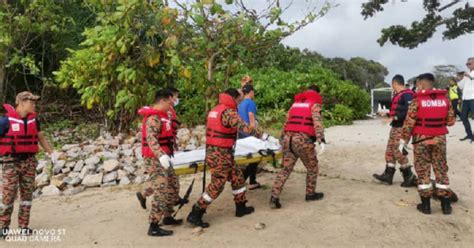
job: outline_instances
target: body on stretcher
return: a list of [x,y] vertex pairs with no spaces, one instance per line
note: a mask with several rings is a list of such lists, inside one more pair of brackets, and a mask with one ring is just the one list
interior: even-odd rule
[[[235,162],[239,165],[246,165],[252,163],[272,161],[280,159],[282,155],[281,150],[281,146],[272,142],[264,141],[254,137],[248,137],[246,138],[237,140],[234,155]],[[182,152],[177,152],[174,156],[174,168],[177,175],[193,174],[195,170],[193,166],[198,165],[198,171],[202,171],[204,167],[205,149],[199,149],[197,150]]]

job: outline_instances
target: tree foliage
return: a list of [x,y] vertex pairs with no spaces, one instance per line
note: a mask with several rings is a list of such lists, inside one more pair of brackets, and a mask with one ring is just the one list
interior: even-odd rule
[[[450,40],[466,34],[471,34],[474,30],[474,7],[471,7],[468,0],[451,0],[447,2],[440,0],[423,0],[422,3],[426,14],[421,20],[413,22],[409,28],[399,25],[394,25],[383,29],[381,37],[378,39],[378,43],[382,46],[389,41],[393,44],[410,49],[414,48],[430,39],[439,27],[444,27],[443,38]],[[372,17],[378,12],[384,11],[384,6],[391,1],[387,0],[370,0],[362,4],[362,14],[365,19]],[[448,11],[453,11],[448,16],[444,14]]]
[[176,25],[177,11],[168,7],[164,7],[158,2],[150,2],[142,0],[134,1],[119,1],[113,8],[103,9],[97,14],[98,25],[84,31],[85,39],[78,50],[71,50],[71,56],[63,62],[60,70],[55,73],[57,80],[63,88],[72,87],[76,89],[81,96],[81,101],[89,109],[96,107],[103,113],[107,115],[108,119],[114,121],[113,126],[106,122],[106,127],[127,127],[134,115],[137,108],[152,101],[154,94],[158,88],[171,84],[179,77],[190,77],[190,73],[183,65],[176,49],[179,43],[179,38],[183,29]]
[[66,48],[75,48],[82,38],[80,34],[85,26],[89,25],[92,19],[88,10],[81,5],[81,1],[69,1],[59,4],[52,0],[38,0],[34,1],[4,1],[0,3],[0,100],[4,101],[8,98],[12,98],[18,91],[29,90],[43,93],[46,88],[52,86],[53,79],[51,73],[59,68],[59,61],[67,56]]

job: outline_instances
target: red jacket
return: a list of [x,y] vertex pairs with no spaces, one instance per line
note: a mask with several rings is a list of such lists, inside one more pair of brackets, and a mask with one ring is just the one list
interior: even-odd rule
[[288,119],[285,125],[284,131],[299,132],[308,134],[312,137],[316,136],[313,123],[312,114],[311,110],[315,104],[322,104],[322,98],[318,92],[310,90],[308,90],[295,96],[295,102],[290,109],[288,113]]
[[413,134],[432,136],[444,135],[448,133],[447,124],[447,120],[449,109],[449,101],[446,95],[446,90],[438,90],[426,90],[415,94],[415,99],[417,103],[418,109],[416,122],[415,126],[413,130]]
[[399,102],[401,98],[404,94],[409,94],[413,95],[414,93],[412,90],[408,89],[406,89],[396,94],[393,98],[391,104],[391,106],[389,114],[392,118],[393,117],[396,115],[396,111],[398,107],[399,103]]
[[227,94],[223,93],[219,95],[219,104],[213,109],[208,113],[207,120],[206,145],[215,146],[225,148],[232,148],[235,144],[236,140],[237,128],[226,127],[222,123],[222,113],[228,109],[236,109],[237,105],[233,98]]
[[26,123],[19,115],[16,111],[12,105],[4,104],[3,106],[7,112],[6,116],[8,117],[9,121],[9,127],[8,131],[4,136],[0,138],[0,155],[23,154],[34,154],[39,151],[38,140],[38,133],[36,119],[36,113],[29,114],[26,118]]
[[156,157],[149,146],[146,140],[147,134],[147,129],[146,122],[147,118],[153,115],[157,115],[159,117],[162,124],[161,131],[159,134],[156,134],[158,138],[159,144],[162,151],[171,156],[173,155],[173,146],[174,138],[172,125],[167,113],[162,111],[159,111],[149,107],[142,107],[138,112],[138,114],[143,116],[142,129],[142,155],[147,158],[156,158]]

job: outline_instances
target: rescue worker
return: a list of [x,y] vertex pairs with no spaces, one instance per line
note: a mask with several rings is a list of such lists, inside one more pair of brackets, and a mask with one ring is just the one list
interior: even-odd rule
[[[172,121],[173,138],[170,149],[171,151],[171,155],[173,155],[175,150],[177,150],[177,130],[180,124],[181,123],[177,120],[177,116],[174,107],[178,105],[179,101],[179,92],[175,87],[171,87],[166,89],[172,94],[171,100],[173,104],[170,108],[168,112],[169,119]],[[169,178],[170,180],[169,187],[173,192],[173,196],[175,205],[184,204],[188,203],[188,201],[179,197],[179,179],[176,175]],[[150,185],[141,191],[136,193],[137,198],[142,208],[146,210],[146,197],[153,195],[153,187]],[[171,217],[170,219],[172,213],[165,213],[165,217],[163,221],[163,225],[173,225],[177,224]]]
[[[433,84],[435,80],[434,76],[429,73],[420,75],[420,86],[412,102],[409,107],[407,116],[403,128],[402,136],[400,142],[400,149],[405,149],[411,136],[414,152],[414,159],[415,169],[418,176],[418,188],[421,199],[421,203],[417,205],[417,209],[424,214],[431,214],[431,208],[430,199],[434,190],[439,198],[440,197],[443,214],[451,214],[452,210],[450,198],[452,193],[449,189],[448,167],[446,159],[446,135],[448,132],[447,126],[451,126],[455,124],[455,119],[453,107],[446,96],[447,91],[443,90],[433,89]],[[430,174],[432,168],[435,176],[436,189],[433,189],[430,179]]]
[[390,123],[391,127],[390,133],[385,154],[386,167],[384,172],[381,175],[373,174],[374,178],[384,183],[392,185],[395,172],[395,166],[397,162],[400,164],[400,171],[402,174],[404,180],[401,186],[404,187],[409,187],[416,186],[416,176],[412,173],[410,164],[408,164],[407,151],[399,152],[399,143],[401,136],[403,124],[408,110],[408,107],[413,98],[413,91],[405,88],[405,82],[403,76],[399,75],[395,75],[392,80],[392,88],[395,93],[392,99],[390,110],[387,121]]
[[234,160],[234,147],[236,142],[238,130],[253,136],[274,142],[279,142],[274,138],[269,136],[248,125],[241,120],[237,112],[237,100],[240,95],[238,90],[232,88],[227,90],[219,95],[219,104],[208,113],[207,119],[206,150],[205,163],[210,168],[211,180],[205,191],[193,207],[187,218],[187,220],[190,224],[204,228],[209,227],[209,223],[203,222],[202,217],[211,203],[216,200],[223,190],[227,181],[230,181],[236,207],[235,217],[242,217],[254,212],[254,208],[246,205],[246,193],[245,181],[241,171],[237,166]]
[[319,171],[317,155],[315,149],[316,143],[321,145],[323,150],[325,146],[324,128],[321,115],[322,107],[322,98],[318,92],[319,88],[313,84],[305,92],[295,95],[295,101],[289,110],[283,132],[280,142],[282,146],[283,159],[283,168],[278,174],[273,185],[270,202],[270,207],[273,209],[281,208],[279,197],[282,191],[284,185],[291,173],[298,158],[300,158],[307,170],[306,183],[306,193],[305,200],[310,201],[321,200],[325,194],[315,191]]
[[456,80],[453,77],[449,82],[449,100],[450,100],[454,110],[456,116],[461,117],[461,114],[458,107],[459,103],[459,93],[460,89],[458,88]]
[[150,227],[149,225],[148,235],[153,236],[168,236],[174,233],[171,231],[162,229],[159,224],[164,216],[163,224],[167,224],[178,225],[182,223],[182,220],[175,220],[172,216],[174,203],[174,190],[169,186],[171,178],[176,176],[171,158],[172,154],[173,129],[171,120],[169,118],[168,112],[172,103],[171,99],[172,93],[166,90],[160,90],[156,93],[154,105],[151,107],[144,107],[139,110],[139,114],[143,116],[142,129],[141,127],[142,137],[142,153],[145,160],[145,165],[152,187],[151,191],[153,195],[152,206],[150,212],[149,219]]
[[37,162],[35,157],[39,150],[38,143],[49,155],[54,165],[57,161],[59,157],[59,152],[54,152],[52,147],[41,130],[35,111],[36,104],[40,97],[26,91],[19,93],[16,97],[16,107],[6,104],[2,105],[6,111],[5,116],[0,117],[0,181],[1,185],[0,206],[0,228],[1,226],[0,238],[7,237],[13,209],[13,204],[19,188],[20,194],[20,200],[18,218],[19,227],[23,235],[32,235],[32,230],[28,227],[29,222],[33,196],[33,192],[35,188],[35,177]]

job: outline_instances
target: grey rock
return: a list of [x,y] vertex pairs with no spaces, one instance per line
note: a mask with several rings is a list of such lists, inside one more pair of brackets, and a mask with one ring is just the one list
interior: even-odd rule
[[86,165],[96,165],[100,162],[100,158],[97,156],[93,156],[89,158],[84,161]]
[[136,169],[132,166],[125,166],[124,169],[126,171],[130,174],[133,174],[134,173]]
[[86,175],[83,180],[82,183],[82,185],[89,187],[91,187],[100,186],[101,184],[103,175],[100,173],[98,174],[94,174]]
[[117,174],[119,174],[115,171],[109,173],[104,176],[103,175],[102,182],[103,183],[107,183],[113,181],[115,181],[117,178]]
[[42,189],[38,188],[33,192],[33,198],[38,198],[41,194],[41,190]]
[[84,164],[85,164],[83,160],[79,160],[79,162],[78,160],[74,166],[74,167],[73,171],[78,172],[80,172],[84,166]]
[[83,147],[83,151],[90,154],[96,152],[94,151],[98,150],[99,147],[95,145],[88,145]]
[[128,177],[123,177],[120,181],[120,185],[126,185],[130,184],[130,181]]
[[79,187],[72,187],[67,189],[62,193],[65,195],[74,195],[84,191],[86,187],[82,186],[77,186]]
[[65,183],[69,185],[76,185],[80,184],[81,180],[79,177],[80,176],[71,177],[70,176],[66,177],[63,181]]
[[56,175],[61,173],[63,167],[59,165],[55,165],[53,168],[53,174]]
[[101,187],[105,187],[116,186],[117,184],[117,182],[116,181],[112,181],[112,182],[105,183],[101,185]]
[[38,164],[36,168],[37,173],[38,172],[42,172],[43,168],[46,167],[49,161],[45,160],[39,160]]
[[52,185],[48,185],[48,186],[43,187],[41,193],[42,191],[42,196],[51,196],[60,195],[61,193],[61,192],[56,186]]
[[79,177],[80,173],[81,172],[71,172],[67,175],[70,177]]
[[140,184],[144,182],[144,177],[140,176],[137,176],[134,180],[134,182],[132,183],[136,184]]
[[121,169],[117,171],[117,179],[120,180],[128,175],[127,171]]
[[71,170],[69,167],[66,167],[62,169],[62,173],[65,174],[69,173]]
[[123,150],[122,153],[123,155],[128,157],[133,155],[133,150],[131,149],[125,149],[127,150]]
[[74,148],[78,148],[79,146],[79,144],[66,144],[68,145],[64,145],[62,148],[63,151],[67,151],[72,149]]
[[137,147],[136,149],[135,147],[134,153],[136,158],[139,159],[143,159],[142,153],[141,151],[141,147]]
[[89,171],[88,167],[83,167],[79,175],[79,177],[81,180],[85,178],[85,176],[89,174],[90,173],[90,169]]
[[36,176],[35,180],[36,182],[37,187],[40,188],[49,184],[48,175],[48,174],[44,172]]
[[67,162],[65,165],[65,167],[67,167],[73,169],[76,163],[77,162],[72,161],[71,162]]
[[110,160],[105,161],[103,165],[103,169],[107,172],[113,171],[119,168],[119,161],[118,161],[114,159],[110,159]]

